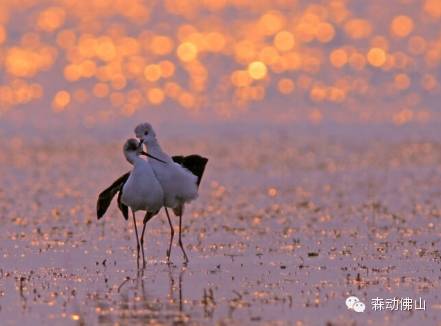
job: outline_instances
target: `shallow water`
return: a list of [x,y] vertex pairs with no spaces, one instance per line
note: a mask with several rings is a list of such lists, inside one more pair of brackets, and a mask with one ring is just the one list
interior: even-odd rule
[[[2,177],[0,192],[1,233],[0,238],[0,319],[4,325],[47,324],[102,325],[159,323],[166,324],[251,324],[265,323],[306,325],[397,324],[410,325],[419,322],[429,325],[441,324],[441,253],[440,234],[441,134],[416,136],[398,130],[361,137],[358,130],[316,135],[311,132],[274,131],[258,134],[220,135],[201,138],[189,136],[163,140],[163,146],[171,153],[200,153],[210,158],[198,200],[188,206],[184,218],[184,243],[191,262],[184,266],[181,251],[175,242],[171,265],[166,264],[165,256],[169,238],[169,230],[165,214],[161,213],[148,224],[145,247],[148,262],[145,269],[137,269],[135,239],[132,221],[124,221],[114,203],[102,220],[96,221],[95,202],[97,194],[130,168],[120,152],[123,140],[33,141],[25,143],[21,138],[3,138],[0,142],[0,169]],[[371,299],[376,298],[424,298],[427,310],[399,311],[372,311]],[[365,313],[357,313],[346,308],[344,299],[354,294],[367,304]],[[142,215],[138,213],[138,222],[141,227]]]

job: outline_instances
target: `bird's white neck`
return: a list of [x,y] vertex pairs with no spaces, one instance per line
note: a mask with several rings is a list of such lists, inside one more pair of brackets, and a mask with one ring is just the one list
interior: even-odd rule
[[137,165],[135,164],[144,160],[143,159],[139,157],[140,156],[136,153],[132,152],[128,153],[125,153],[125,158],[126,156],[127,161],[133,165]]
[[154,156],[165,161],[171,161],[171,159],[162,149],[156,138],[155,139],[151,139],[146,143],[147,151],[149,154]]

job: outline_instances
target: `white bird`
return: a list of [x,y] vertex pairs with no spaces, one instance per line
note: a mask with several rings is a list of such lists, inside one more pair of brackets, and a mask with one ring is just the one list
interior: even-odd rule
[[[118,194],[117,199],[118,207],[126,221],[128,220],[129,210],[126,204],[122,203],[122,196],[124,192],[124,187],[128,180],[132,172],[127,172],[114,181],[110,186],[105,189],[99,194],[96,207],[97,217],[99,220],[104,216],[111,203],[113,198]],[[177,155],[172,157],[173,161],[192,173],[197,179],[197,187],[199,187],[208,159],[196,154],[185,156]],[[167,253],[168,261],[170,258],[171,248],[174,235],[174,230],[167,209],[165,207],[170,228],[170,241]],[[145,152],[140,152],[140,154],[145,155],[163,164],[169,164],[164,161]],[[175,214],[181,216],[180,223],[182,218],[183,204],[175,209],[174,210]],[[144,221],[144,227],[145,229],[145,224],[151,217]],[[180,244],[183,251],[185,253],[182,246],[182,242],[180,240]],[[153,161],[148,161],[152,163]]]
[[[133,169],[123,186],[120,200],[125,205],[131,208],[133,217],[137,241],[137,255],[139,260],[139,248],[141,245],[143,264],[145,265],[143,242],[146,224],[151,218],[157,214],[164,204],[164,194],[163,189],[160,184],[153,171],[150,160],[145,160],[140,157],[142,153],[142,144],[135,139],[128,139],[124,146],[124,154],[128,162],[133,165]],[[141,240],[139,240],[137,227],[136,223],[135,212],[140,210],[146,212],[143,222],[143,228],[141,236]]]
[[[155,132],[149,123],[144,123],[137,126],[134,131],[137,138],[146,146],[149,154],[167,163],[167,164],[152,160],[151,165],[155,175],[163,190],[164,196],[164,201],[163,203],[171,230],[171,234],[169,248],[167,252],[167,258],[170,259],[171,249],[174,233],[173,226],[167,208],[172,208],[174,212],[179,218],[179,245],[184,255],[185,261],[188,261],[188,257],[182,244],[182,217],[185,203],[192,201],[198,197],[198,187],[203,171],[208,160],[199,156],[193,156],[199,171],[192,173],[189,169],[182,167],[186,164],[175,163],[173,159],[166,153],[162,149],[157,140]],[[183,161],[187,157],[182,157]]]

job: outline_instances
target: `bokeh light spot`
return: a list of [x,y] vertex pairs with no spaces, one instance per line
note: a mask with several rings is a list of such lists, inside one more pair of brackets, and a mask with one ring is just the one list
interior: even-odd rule
[[198,54],[198,50],[196,46],[193,43],[189,42],[185,42],[181,44],[180,44],[177,50],[177,54],[180,60],[184,62],[189,62],[195,60]]
[[36,74],[38,67],[38,59],[37,55],[33,51],[29,51],[21,48],[16,47],[12,47],[7,51],[6,56],[4,63],[8,72],[13,75],[20,77],[30,77]]
[[409,88],[411,84],[411,81],[408,75],[403,73],[399,73],[401,74],[397,74],[394,78],[394,83],[395,87],[399,90],[405,90]]
[[161,74],[162,74],[160,65],[154,64],[149,64],[151,65],[147,65],[144,70],[144,75],[147,81],[153,82],[158,80],[161,78]]
[[287,78],[283,78],[279,80],[277,85],[280,93],[287,95],[293,92],[295,87],[294,84],[294,83],[291,79]]
[[66,49],[71,48],[75,45],[76,40],[76,36],[74,32],[71,30],[63,30],[59,32],[58,32],[56,40],[58,45],[62,48]]
[[158,55],[165,55],[170,53],[173,51],[173,47],[174,45],[172,39],[166,36],[161,36],[157,35],[159,36],[154,36],[152,40],[151,41],[150,45],[152,52]]
[[206,39],[208,50],[215,52],[220,52],[224,50],[226,44],[226,40],[223,34],[216,32],[212,32],[207,34]]
[[367,38],[372,32],[372,27],[369,21],[364,19],[351,19],[344,26],[346,34],[351,38],[354,39],[360,39]]
[[147,92],[147,98],[150,103],[154,105],[159,105],[164,101],[165,97],[164,91],[162,89],[158,88],[150,88]]
[[392,21],[390,26],[390,30],[393,35],[397,37],[402,38],[408,36],[412,31],[414,27],[414,23],[412,19],[408,16],[402,15],[398,16],[396,16]]
[[56,93],[53,99],[52,104],[53,110],[57,112],[60,111],[64,110],[65,107],[69,104],[71,100],[71,96],[69,92],[65,90],[61,90]]
[[370,65],[371,65],[375,67],[381,67],[386,61],[386,53],[383,49],[379,48],[372,48],[368,51],[367,55],[367,59]]
[[93,92],[94,96],[95,96],[98,98],[103,98],[109,95],[109,86],[105,83],[97,83],[94,85]]
[[335,34],[335,30],[332,24],[323,22],[323,23],[318,24],[316,28],[316,39],[323,43],[327,43],[331,41],[334,38]]
[[426,0],[424,5],[424,9],[426,13],[427,13],[434,18],[441,18],[441,1],[437,0]]
[[175,67],[174,63],[168,60],[164,60],[158,63],[161,70],[162,76],[162,77],[167,78],[169,78],[173,76],[175,72]]
[[275,35],[273,43],[275,47],[280,51],[288,51],[292,49],[294,47],[295,43],[294,35],[291,32],[284,30],[279,32]]
[[253,61],[255,62],[251,62],[248,66],[248,72],[250,76],[254,79],[259,80],[265,78],[265,77],[267,74],[267,68],[265,64],[263,62],[259,61]]
[[270,35],[274,34],[280,30],[284,27],[285,21],[284,17],[280,12],[276,11],[270,11],[265,14],[259,19],[258,23],[258,27],[261,32],[265,35]]
[[347,62],[348,60],[348,56],[345,50],[343,49],[336,49],[332,51],[330,55],[330,61],[334,67],[338,68],[342,68]]
[[239,87],[244,87],[249,86],[252,82],[252,78],[251,78],[249,73],[245,70],[236,70],[238,71],[234,71],[231,76],[231,80],[234,86]]
[[64,78],[68,81],[73,82],[79,80],[81,77],[81,68],[79,65],[73,64],[69,64],[71,65],[67,65],[64,69]]
[[65,10],[61,7],[50,7],[41,12],[39,16],[38,15],[37,25],[40,29],[47,32],[51,32],[59,28],[63,25],[65,20],[66,14]]
[[97,39],[94,50],[98,58],[102,60],[103,61],[108,61],[106,62],[112,61],[115,57],[117,53],[115,44],[114,43],[110,37],[105,36]]

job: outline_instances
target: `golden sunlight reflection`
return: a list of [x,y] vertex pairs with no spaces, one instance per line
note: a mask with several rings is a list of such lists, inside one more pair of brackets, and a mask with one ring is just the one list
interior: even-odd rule
[[[298,116],[317,123],[324,118],[347,115],[347,119],[367,121],[371,118],[400,124],[414,121],[424,105],[427,115],[438,115],[430,99],[440,95],[439,68],[441,60],[441,42],[439,36],[441,5],[439,0],[411,1],[394,0],[380,6],[376,1],[359,4],[338,0],[325,2],[298,0],[268,1],[237,0],[167,1],[154,4],[146,1],[50,0],[43,2],[28,0],[21,7],[8,0],[0,5],[0,67],[4,74],[0,88],[0,115],[18,106],[42,106],[51,98],[53,111],[60,112],[80,105],[88,110],[87,115],[96,119],[102,112],[95,107],[97,102],[112,107],[116,114],[131,115],[141,109],[158,108],[174,105],[190,112],[217,112],[230,117],[235,111],[253,113],[246,108],[260,103],[264,107],[272,107],[269,103],[277,93],[284,102],[280,110],[292,109],[291,102],[297,102]],[[400,95],[418,94],[420,101],[407,103],[410,113],[403,120]],[[339,103],[338,110],[328,110],[327,105]],[[15,14],[22,17],[23,25],[13,20]]]

